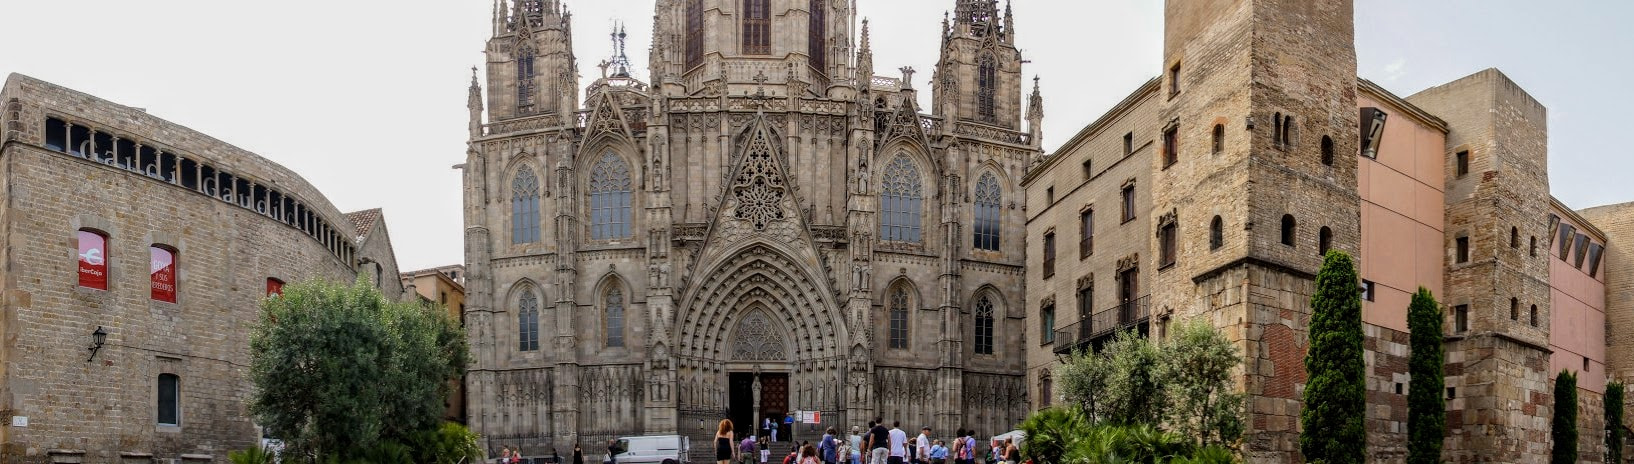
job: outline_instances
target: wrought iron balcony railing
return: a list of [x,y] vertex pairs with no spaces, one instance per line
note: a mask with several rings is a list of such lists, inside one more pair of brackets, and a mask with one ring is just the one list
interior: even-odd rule
[[1093,345],[1097,346],[1103,341],[1119,331],[1130,328],[1137,328],[1150,321],[1150,296],[1146,295],[1094,313],[1086,320],[1081,320],[1054,331],[1054,353],[1063,354],[1079,350],[1087,350]]

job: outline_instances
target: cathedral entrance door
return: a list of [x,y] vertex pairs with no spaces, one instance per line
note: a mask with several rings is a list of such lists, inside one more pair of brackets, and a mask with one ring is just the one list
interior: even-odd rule
[[786,440],[789,430],[781,422],[788,413],[789,388],[789,375],[785,373],[768,373],[734,372],[729,374],[729,416],[732,420],[738,436],[745,436],[752,429],[756,436],[769,436],[770,432],[763,425],[769,418],[779,430],[777,436],[780,441]]

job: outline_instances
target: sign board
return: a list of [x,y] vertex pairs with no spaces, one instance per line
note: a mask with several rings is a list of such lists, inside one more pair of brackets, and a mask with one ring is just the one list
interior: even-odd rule
[[12,416],[11,425],[14,427],[28,427],[29,420],[27,416]]
[[820,411],[797,411],[796,413],[799,417],[799,422],[803,423],[812,424],[820,423]]

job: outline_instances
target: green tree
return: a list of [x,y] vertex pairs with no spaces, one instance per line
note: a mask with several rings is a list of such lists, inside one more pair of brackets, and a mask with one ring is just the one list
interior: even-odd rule
[[1110,366],[1103,410],[1105,419],[1114,423],[1130,425],[1141,424],[1156,426],[1161,423],[1165,415],[1167,404],[1158,370],[1161,355],[1156,345],[1147,338],[1126,330],[1115,335],[1114,339],[1103,351]]
[[1555,384],[1554,411],[1551,433],[1553,444],[1551,455],[1551,464],[1569,464],[1578,462],[1578,436],[1577,423],[1578,413],[1576,376],[1567,370],[1562,370],[1557,376]]
[[1107,383],[1112,370],[1110,361],[1104,356],[1094,353],[1080,351],[1075,353],[1061,366],[1054,371],[1064,402],[1077,406],[1087,422],[1098,422],[1104,419],[1104,405],[1106,398]]
[[1614,381],[1608,384],[1605,396],[1605,424],[1608,429],[1607,440],[1608,454],[1605,462],[1619,464],[1623,462],[1623,446],[1624,434],[1623,423],[1625,396],[1625,388],[1623,383]]
[[1408,400],[1408,464],[1435,464],[1440,462],[1446,426],[1445,399],[1443,392],[1445,385],[1444,371],[1443,316],[1440,307],[1429,290],[1420,287],[1412,299],[1408,309],[1411,352],[1409,362],[1410,384]]
[[1310,344],[1305,359],[1308,382],[1304,391],[1304,406],[1301,412],[1302,433],[1300,437],[1301,450],[1307,461],[1322,461],[1328,464],[1360,463],[1365,460],[1365,372],[1359,279],[1350,255],[1333,249],[1327,253],[1316,278],[1314,293],[1311,300],[1312,316],[1309,329]]
[[362,279],[349,286],[314,280],[285,286],[283,295],[263,302],[260,321],[252,332],[250,377],[256,388],[249,409],[270,434],[284,439],[287,455],[299,460],[366,460],[383,450],[402,449],[428,433],[437,434],[450,379],[457,378],[468,362],[464,333],[439,308],[388,301]]
[[1170,405],[1167,423],[1183,435],[1190,437],[1201,445],[1229,443],[1237,439],[1242,431],[1242,395],[1234,391],[1232,384],[1232,370],[1240,365],[1241,359],[1238,349],[1216,328],[1199,319],[1177,324],[1169,338],[1161,347],[1158,374]]

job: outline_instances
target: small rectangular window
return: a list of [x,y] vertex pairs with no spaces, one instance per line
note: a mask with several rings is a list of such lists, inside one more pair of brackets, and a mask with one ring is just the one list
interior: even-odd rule
[[1084,179],[1087,180],[1093,177],[1092,163],[1092,159],[1085,159],[1082,163],[1082,170]]
[[1455,305],[1454,310],[1455,324],[1454,324],[1456,333],[1463,333],[1469,331],[1469,324],[1468,305]]
[[1051,204],[1052,206],[1055,201],[1055,190],[1053,186],[1051,186],[1046,188],[1046,204]]
[[107,290],[108,276],[106,237],[98,232],[83,229],[78,231],[78,284],[82,287],[100,290]]
[[1362,298],[1366,301],[1374,301],[1375,296],[1375,283],[1368,280],[1363,280],[1361,287]]
[[1135,219],[1135,196],[1134,185],[1123,187],[1121,194],[1122,212],[1122,221],[1126,223]]
[[1133,143],[1133,136],[1132,132],[1124,134],[1123,141],[1123,154],[1126,156],[1132,154],[1134,148]]
[[167,373],[158,375],[157,388],[157,402],[156,421],[158,425],[169,426],[180,426],[179,413],[179,379],[177,375]]
[[1451,400],[1456,398],[1456,387],[1447,387],[1446,389],[1447,399]]
[[1469,151],[1458,151],[1455,156],[1456,160],[1455,175],[1457,178],[1461,178],[1467,175],[1469,171]]
[[1170,127],[1163,132],[1163,145],[1164,167],[1166,168],[1177,162],[1178,158],[1177,134],[1178,132],[1178,127]]
[[1170,70],[1169,75],[1170,73],[1170,90],[1169,94],[1171,98],[1179,93],[1180,72],[1181,68],[1180,63],[1176,63]]
[[1055,341],[1054,325],[1055,317],[1055,310],[1053,305],[1043,307],[1041,311],[1040,324],[1042,343],[1046,345],[1051,344]]
[[150,296],[153,300],[171,303],[177,302],[176,262],[177,257],[175,252],[161,245],[152,245],[150,249],[150,277],[151,289]]
[[1160,267],[1165,266],[1173,265],[1176,260],[1177,247],[1176,240],[1176,225],[1172,222],[1162,226],[1159,233],[1160,245]]
[[1042,270],[1044,278],[1049,278],[1053,276],[1055,272],[1055,232],[1045,233],[1043,247],[1043,255]]
[[1456,240],[1456,263],[1465,263],[1469,261],[1469,237],[1458,237]]
[[1093,254],[1094,247],[1093,238],[1093,210],[1086,210],[1081,213],[1080,218],[1081,237],[1079,246],[1081,259],[1086,258]]

